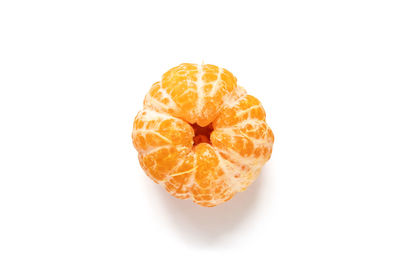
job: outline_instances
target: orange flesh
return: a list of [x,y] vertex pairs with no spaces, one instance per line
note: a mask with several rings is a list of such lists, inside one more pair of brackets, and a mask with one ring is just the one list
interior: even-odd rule
[[161,185],[174,196],[182,199],[189,198],[199,205],[211,207],[224,202],[233,197],[235,193],[245,190],[256,178],[261,168],[271,156],[274,137],[272,132],[265,120],[265,112],[259,100],[247,94],[243,88],[237,86],[235,77],[227,70],[211,65],[200,65],[184,63],[166,72],[162,77],[161,81],[154,84],[145,98],[143,110],[139,112],[135,119],[132,135],[133,144],[139,153],[139,162],[148,176]]

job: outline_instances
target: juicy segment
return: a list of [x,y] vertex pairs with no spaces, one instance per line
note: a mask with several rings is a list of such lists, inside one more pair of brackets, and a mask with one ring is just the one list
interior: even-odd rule
[[[172,69],[163,75],[161,82],[155,83],[146,97],[144,103],[144,108],[135,118],[132,136],[133,143],[139,154],[139,161],[148,176],[161,185],[171,194],[178,198],[190,198],[196,203],[203,206],[214,206],[226,201],[233,197],[235,193],[245,190],[256,178],[261,168],[271,156],[274,139],[273,133],[265,121],[265,112],[260,102],[254,97],[246,94],[244,89],[236,85],[236,79],[230,72],[212,65],[183,64]],[[213,130],[208,140],[197,125]]]
[[184,63],[166,72],[162,77],[161,81],[154,84],[145,98],[144,106],[158,111],[170,114],[176,117],[181,118],[192,124],[196,123],[201,126],[205,126],[211,123],[216,117],[224,102],[237,98],[241,91],[237,86],[235,77],[228,70],[212,65],[201,65]]

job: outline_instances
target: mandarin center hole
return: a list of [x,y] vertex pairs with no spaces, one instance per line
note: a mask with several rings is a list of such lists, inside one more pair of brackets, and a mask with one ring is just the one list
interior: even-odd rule
[[207,125],[207,126],[202,127],[195,123],[196,124],[191,124],[192,127],[194,131],[195,135],[193,139],[194,143],[194,145],[196,145],[200,143],[206,143],[211,144],[210,137],[211,133],[214,129],[213,128],[212,123]]

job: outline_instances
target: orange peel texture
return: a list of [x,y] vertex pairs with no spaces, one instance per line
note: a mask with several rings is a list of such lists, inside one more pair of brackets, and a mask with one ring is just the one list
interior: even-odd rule
[[210,207],[223,203],[232,198],[237,192],[244,191],[257,177],[262,167],[271,156],[274,139],[273,132],[265,121],[266,114],[259,100],[252,96],[247,94],[243,88],[237,85],[236,77],[224,68],[206,64],[201,65],[185,63],[171,69],[164,74],[159,82],[154,83],[145,98],[143,108],[134,119],[132,138],[134,146],[138,152],[139,161],[142,168],[151,179],[165,188],[169,193],[175,197],[183,199],[189,198],[199,205]]

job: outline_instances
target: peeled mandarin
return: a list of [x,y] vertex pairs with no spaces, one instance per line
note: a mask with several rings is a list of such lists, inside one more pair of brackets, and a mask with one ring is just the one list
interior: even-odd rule
[[138,113],[134,120],[132,138],[134,146],[138,152],[139,162],[146,174],[155,182],[161,185],[172,195],[178,198],[185,199],[189,198],[194,202],[202,206],[211,207],[227,201],[233,197],[237,192],[244,191],[257,177],[262,167],[271,157],[274,136],[272,131],[265,121],[266,115],[261,103],[257,98],[247,94],[243,88],[237,85],[236,77],[226,69],[207,64],[201,65],[184,63],[169,70],[162,76],[160,81],[155,83],[145,97],[143,109]]

